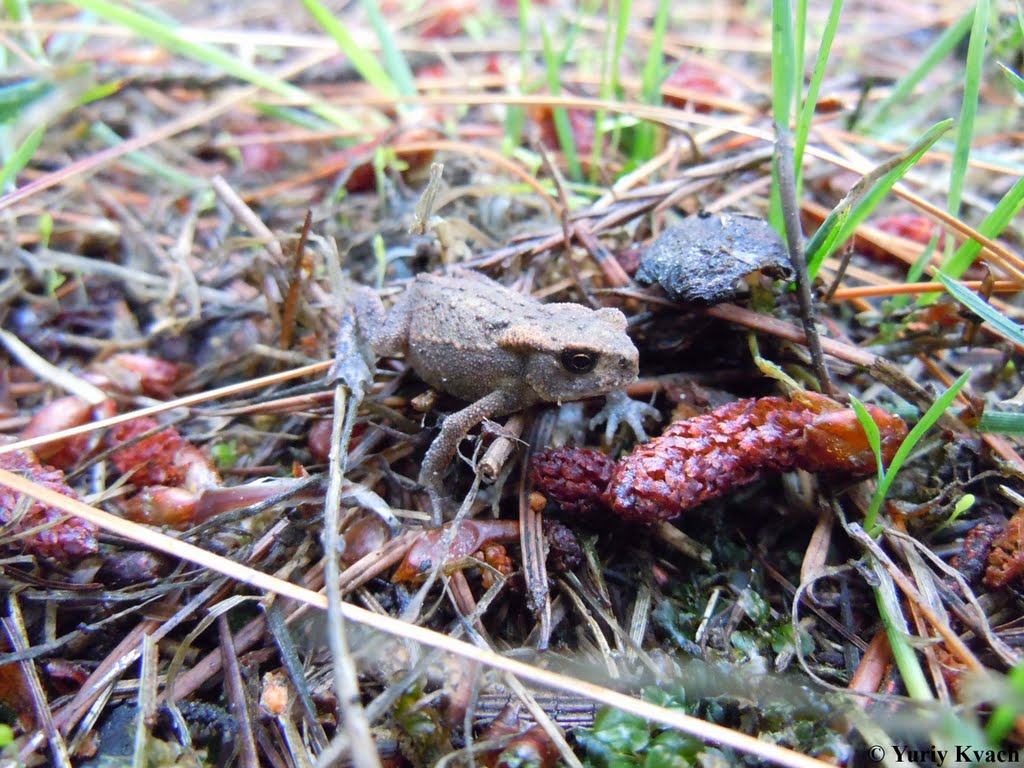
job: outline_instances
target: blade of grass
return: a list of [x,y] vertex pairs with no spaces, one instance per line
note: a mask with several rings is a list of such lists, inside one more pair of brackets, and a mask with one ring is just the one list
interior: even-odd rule
[[[796,57],[793,22],[789,0],[772,0],[772,42],[771,59],[773,119],[776,125],[788,131],[794,108],[796,88]],[[773,163],[768,218],[772,226],[781,236],[785,237],[784,220],[777,167],[777,163]]]
[[940,272],[936,276],[943,284],[948,292],[958,301],[989,324],[992,330],[1010,341],[1020,345],[1024,345],[1024,329],[1019,325],[1008,318],[975,293]]
[[815,111],[816,104],[827,66],[833,41],[837,30],[843,4],[843,0],[832,0],[830,11],[822,37],[809,85],[796,124],[794,147],[794,164],[798,199],[802,188],[802,159]]
[[[978,228],[979,233],[989,239],[993,239],[999,236],[1024,208],[1024,177],[1022,177],[1007,192]],[[951,277],[958,278],[971,266],[981,250],[981,244],[974,240],[968,240],[951,256],[943,266],[942,271]]]
[[[619,3],[608,3],[602,52],[600,95],[602,100],[611,101],[618,98],[620,91],[620,77],[623,47],[627,35],[632,5],[631,0],[621,0]],[[609,148],[604,140],[607,111],[603,108],[595,112],[595,137],[591,153],[591,168],[590,181],[596,184],[601,166],[601,158],[607,150],[613,153],[617,150],[621,135],[621,121],[615,120]]]
[[[650,47],[641,76],[641,95],[645,104],[656,106],[661,105],[661,86],[665,75],[664,64],[664,42],[670,7],[669,0],[659,0],[652,28],[652,37]],[[636,136],[631,153],[631,159],[636,166],[654,156],[656,125],[646,121],[637,127]]]
[[1016,701],[1002,701],[998,703],[990,718],[986,728],[986,735],[990,744],[998,746],[1012,731],[1018,718],[1024,713],[1024,663],[1019,663],[1007,675],[1006,680],[1011,693],[1015,695]]
[[[559,143],[565,156],[569,177],[577,181],[582,180],[582,171],[579,161],[575,138],[566,109],[562,107],[552,109],[552,115]],[[559,76],[561,69],[562,57],[555,55],[546,26],[542,22],[541,29],[544,58],[545,58],[547,82],[549,89],[553,95],[558,95],[561,91]]]
[[884,126],[889,124],[889,114],[895,106],[904,104],[911,100],[914,88],[927,76],[952,52],[972,27],[974,12],[973,8],[955,24],[942,33],[925,54],[918,65],[905,75],[895,87],[889,96],[877,104],[859,123],[874,131],[875,126]]
[[[386,71],[390,76],[394,88],[401,94],[407,96],[414,96],[417,92],[412,71],[396,41],[390,28],[385,21],[375,0],[360,0],[360,4],[363,8],[380,43]],[[368,60],[376,62],[371,55]]]
[[8,185],[12,186],[17,174],[24,168],[34,155],[48,126],[43,125],[37,128],[28,135],[7,160],[0,171],[0,191],[7,191]]
[[54,84],[48,80],[37,78],[31,78],[0,87],[0,122],[6,123],[15,120],[28,106],[52,92],[54,88]]
[[1005,411],[996,411],[986,410],[979,421],[977,428],[979,432],[988,432],[1016,436],[1024,436],[1024,413]]
[[1001,62],[999,62],[999,65],[1003,70],[1012,85],[1022,97],[1024,95],[1024,79],[1015,71]]
[[890,646],[892,654],[909,696],[914,699],[923,701],[933,699],[930,686],[909,639],[910,635],[906,620],[901,610],[898,596],[892,579],[881,563],[872,559],[872,566],[879,583],[874,589],[878,609]]
[[[518,0],[519,58],[519,70],[520,74],[519,87],[520,92],[524,94],[528,92],[527,74],[529,70],[530,56],[529,0]],[[525,109],[521,106],[508,105],[504,122],[504,135],[502,141],[502,149],[505,154],[512,154],[522,143],[522,135],[525,122]]]
[[[160,178],[175,186],[191,190],[209,185],[205,179],[183,172],[143,151],[129,152],[125,157],[129,163],[145,174]],[[123,143],[124,139],[104,123],[98,122],[90,126],[89,133],[108,146],[116,146]]]
[[794,94],[793,108],[797,114],[801,109],[803,93],[803,82],[806,64],[807,30],[807,0],[797,0],[796,5],[793,54],[794,54],[793,80]]
[[851,395],[850,400],[856,416],[864,431],[870,446],[876,458],[878,482],[883,479],[885,468],[882,459],[881,440],[880,431],[876,423],[862,403],[855,397]]
[[918,443],[939,418],[949,407],[957,395],[966,383],[971,373],[969,368],[934,402],[902,442],[879,483],[869,505],[865,520],[864,527],[871,535],[877,535],[876,524],[878,514],[891,486],[902,466]]
[[977,0],[975,9],[968,50],[965,73],[963,98],[951,168],[951,174],[948,201],[948,212],[955,217],[959,213],[976,118],[981,81],[983,76],[984,54],[987,41],[990,0]]
[[282,97],[308,103],[311,111],[336,126],[350,130],[358,130],[365,127],[364,123],[345,112],[335,108],[304,90],[263,72],[257,68],[245,63],[214,46],[184,39],[173,27],[153,20],[139,13],[104,0],[73,0],[74,5],[110,22],[126,28],[138,35],[176,53],[213,66],[232,76],[263,88]]
[[807,258],[809,270],[812,277],[816,274],[822,262],[852,236],[857,227],[877,206],[894,185],[951,126],[953,120],[945,120],[933,126],[920,139],[905,150],[879,165],[857,182],[847,195],[832,211],[807,245]]
[[398,96],[398,88],[389,75],[372,54],[357,43],[345,25],[335,17],[329,9],[317,0],[302,0],[303,4],[317,23],[338,45],[340,51],[348,58],[359,73],[367,82],[387,96]]

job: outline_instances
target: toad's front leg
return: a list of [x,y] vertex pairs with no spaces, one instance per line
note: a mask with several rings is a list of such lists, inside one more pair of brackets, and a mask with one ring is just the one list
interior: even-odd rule
[[484,420],[497,415],[518,410],[521,404],[519,398],[512,394],[504,391],[495,391],[461,410],[446,417],[438,434],[425,455],[419,477],[419,483],[426,488],[430,499],[434,524],[439,525],[443,522],[442,505],[444,497],[442,479],[461,442],[472,428]]

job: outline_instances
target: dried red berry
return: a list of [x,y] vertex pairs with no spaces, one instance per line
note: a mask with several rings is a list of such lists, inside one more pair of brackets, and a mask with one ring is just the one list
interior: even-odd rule
[[[32,501],[11,531],[5,531],[4,538],[31,530],[27,535],[15,539],[7,546],[20,547],[32,554],[53,559],[66,565],[70,565],[98,551],[96,525],[77,517],[70,517],[62,510]],[[63,471],[41,464],[35,454],[25,449],[0,454],[0,468],[23,475],[38,484],[71,498],[77,498],[77,494],[65,483]],[[7,526],[21,509],[22,495],[5,486],[0,486],[0,526]]]

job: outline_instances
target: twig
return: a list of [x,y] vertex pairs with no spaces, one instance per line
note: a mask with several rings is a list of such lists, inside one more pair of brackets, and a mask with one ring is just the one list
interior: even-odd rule
[[495,438],[478,463],[476,471],[488,481],[494,481],[497,477],[514,449],[519,443],[518,439],[522,432],[525,425],[525,417],[521,414],[515,414],[508,418],[501,429],[501,433]]
[[262,377],[191,395],[57,432],[0,446],[0,454],[11,452],[66,439],[73,436],[97,430],[182,407],[186,407],[278,383],[295,378],[322,373],[333,365],[329,360]]
[[[324,519],[325,579],[328,615],[327,637],[331,650],[335,689],[338,697],[339,716],[342,726],[338,734],[348,738],[353,764],[358,768],[380,768],[381,762],[360,697],[357,673],[346,639],[346,617],[342,607],[343,599],[339,581],[341,573],[339,559],[341,544],[339,517],[342,496],[344,456],[347,452],[348,442],[342,438],[351,429],[347,422],[355,416],[354,409],[347,409],[348,391],[340,384],[335,387],[334,415],[331,439],[329,483],[324,505]],[[352,404],[358,406],[357,399],[353,398]],[[332,750],[327,750],[320,755],[325,756]]]
[[236,723],[235,739],[239,747],[239,760],[242,768],[259,768],[259,761],[249,713],[246,703],[246,689],[242,680],[234,642],[226,614],[221,614],[217,619],[220,647],[223,662],[225,685],[230,711]]
[[300,295],[300,289],[305,279],[312,271],[311,265],[303,266],[308,264],[305,251],[312,220],[312,211],[307,209],[305,217],[292,261],[290,273],[290,280],[287,291],[282,312],[280,337],[278,346],[282,350],[289,350],[292,344],[295,322],[298,311]]
[[154,721],[156,712],[157,670],[159,659],[158,648],[151,635],[142,636],[140,670],[138,685],[136,724],[132,765],[144,765],[150,752],[149,742],[151,737],[150,728]]
[[950,627],[938,617],[925,602],[919,591],[879,546],[872,537],[868,535],[860,525],[854,522],[846,524],[847,533],[865,548],[877,559],[908,598],[917,603],[922,614],[947,643],[952,654],[972,670],[980,670],[984,668],[977,658]]
[[[65,742],[52,716],[51,710],[33,661],[27,660],[19,663],[29,689],[38,720],[49,742],[54,764],[63,768],[71,768],[71,762]],[[16,651],[24,651],[29,647],[24,634],[24,626],[16,596],[11,594],[8,601],[10,616],[1,619],[12,647]],[[26,761],[28,744],[19,755],[19,759]]]
[[824,356],[816,325],[816,318],[804,250],[796,191],[793,155],[792,134],[784,126],[776,126],[776,136],[775,147],[777,172],[789,258],[795,275],[802,322],[806,336],[806,341],[819,384],[823,393],[830,396],[834,395],[834,389]]
[[211,180],[211,185],[218,196],[236,218],[243,224],[256,236],[277,265],[281,267],[285,266],[285,256],[282,246],[273,233],[235,191],[233,187],[222,177],[218,175]]
[[109,399],[108,395],[94,385],[46,361],[11,332],[0,329],[0,342],[16,360],[41,378],[58,386],[63,390],[79,397],[92,405],[97,405]]

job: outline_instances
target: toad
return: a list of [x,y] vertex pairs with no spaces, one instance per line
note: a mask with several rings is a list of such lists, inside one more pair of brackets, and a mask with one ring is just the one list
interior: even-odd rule
[[463,271],[447,276],[423,274],[416,277],[387,313],[374,290],[353,285],[353,306],[358,337],[377,357],[403,354],[411,367],[429,386],[471,403],[445,419],[440,432],[425,455],[419,478],[431,497],[435,523],[441,522],[442,477],[463,438],[482,420],[515,412],[539,402],[560,403],[605,394],[609,403],[594,421],[607,421],[610,435],[623,420],[644,440],[642,417],[657,413],[651,406],[630,400],[621,390],[638,377],[638,351],[626,332],[626,318],[617,308],[592,309],[576,303],[544,303],[509,289],[477,272]]

